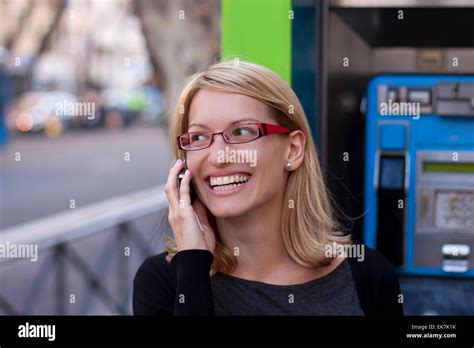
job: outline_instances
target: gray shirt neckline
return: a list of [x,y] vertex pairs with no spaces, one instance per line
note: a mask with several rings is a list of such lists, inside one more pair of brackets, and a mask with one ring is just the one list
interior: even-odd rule
[[336,268],[329,273],[317,278],[302,283],[282,285],[276,284],[267,283],[259,281],[246,279],[219,272],[214,275],[214,277],[223,278],[237,283],[244,284],[264,289],[273,290],[283,290],[296,289],[301,290],[312,287],[316,285],[323,284],[333,279],[340,275],[344,270],[345,265],[348,261],[346,257]]
[[218,273],[211,278],[215,315],[363,315],[358,298],[348,259],[346,258],[331,272],[321,277],[313,279],[303,283],[286,285],[271,284],[258,281],[244,279],[222,273]]

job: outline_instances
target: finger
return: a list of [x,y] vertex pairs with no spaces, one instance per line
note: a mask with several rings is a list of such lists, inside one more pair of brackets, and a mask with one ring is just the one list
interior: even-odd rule
[[190,184],[192,176],[191,172],[188,170],[186,170],[185,175],[181,182],[180,190],[179,191],[179,207],[182,208],[187,207],[191,205],[190,192]]
[[182,160],[179,158],[171,168],[169,173],[165,187],[167,189],[165,190],[167,197],[169,206],[171,210],[176,210],[178,207],[179,194],[177,188],[178,175],[184,164]]

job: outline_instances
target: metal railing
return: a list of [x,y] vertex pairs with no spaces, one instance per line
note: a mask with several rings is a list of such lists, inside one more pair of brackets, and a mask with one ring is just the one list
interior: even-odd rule
[[[74,268],[75,274],[81,277],[80,287],[85,285],[86,295],[75,310],[75,314],[88,314],[94,295],[106,306],[109,314],[131,314],[131,305],[132,283],[135,270],[131,270],[130,254],[133,252],[136,259],[140,262],[152,252],[157,237],[163,237],[166,231],[165,227],[167,202],[163,185],[106,200],[19,225],[0,231],[0,244],[18,247],[23,245],[36,246],[42,263],[31,279],[21,279],[23,288],[27,291],[21,302],[4,296],[2,289],[8,289],[9,283],[1,280],[7,278],[4,273],[0,280],[0,308],[7,314],[31,314],[37,302],[40,294],[50,273],[54,273],[53,292],[48,294],[56,305],[53,314],[63,315],[68,313],[66,306],[72,298],[67,292],[68,286],[68,264]],[[74,243],[97,235],[106,230],[111,230],[111,235],[102,246],[93,244],[92,248],[100,258],[93,267],[84,256],[89,250],[78,251],[73,247]],[[155,214],[161,211],[162,213],[157,226],[153,226],[153,235],[148,242],[133,223],[141,218]],[[116,279],[118,283],[112,291],[103,281],[103,274],[110,274],[108,269],[115,259],[117,263]],[[32,262],[22,258],[0,257],[0,275],[6,265],[12,262]]]

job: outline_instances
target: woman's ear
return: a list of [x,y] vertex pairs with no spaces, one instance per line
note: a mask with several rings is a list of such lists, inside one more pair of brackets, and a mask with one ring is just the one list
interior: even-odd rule
[[292,170],[299,168],[302,163],[304,158],[306,139],[305,134],[300,130],[295,130],[290,133],[288,139],[288,144],[286,157],[285,161],[285,165],[290,162]]

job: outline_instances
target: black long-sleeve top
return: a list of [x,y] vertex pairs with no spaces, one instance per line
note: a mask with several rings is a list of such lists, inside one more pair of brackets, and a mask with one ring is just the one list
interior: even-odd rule
[[[171,259],[171,264],[166,261],[164,253],[149,257],[144,261],[138,270],[134,279],[133,309],[135,315],[215,315],[210,272],[213,256],[208,250],[182,250]],[[385,316],[403,316],[403,310],[400,288],[397,277],[391,264],[377,251],[364,246],[365,252],[363,262],[351,256],[347,258],[352,276],[353,284],[356,290],[357,299],[364,314],[368,316],[380,315]],[[312,294],[306,294],[304,298],[311,298]],[[316,292],[313,296],[321,296]],[[245,282],[238,286],[245,286]]]

